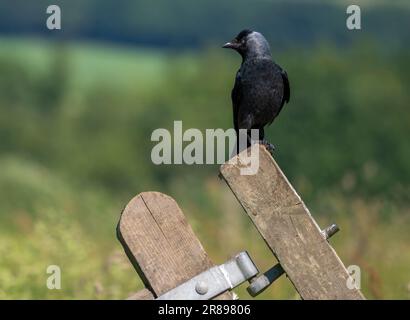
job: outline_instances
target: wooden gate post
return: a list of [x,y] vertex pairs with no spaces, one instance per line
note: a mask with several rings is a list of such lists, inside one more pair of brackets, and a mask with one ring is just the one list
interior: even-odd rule
[[236,156],[220,167],[221,174],[249,216],[293,284],[302,299],[364,299],[362,293],[355,288],[349,289],[347,284],[349,275],[341,260],[322,234],[320,229],[303,202],[272,157],[263,146],[256,144],[251,148],[259,148],[259,171],[254,175],[241,175],[240,169],[244,166],[241,162],[240,156]]
[[[170,196],[157,192],[144,192],[133,198],[124,209],[117,227],[117,235],[129,259],[145,284],[146,288],[128,298],[130,299],[154,299],[199,274],[214,266],[192,229],[178,205]],[[216,298],[218,299],[233,299],[232,293],[227,291]]]

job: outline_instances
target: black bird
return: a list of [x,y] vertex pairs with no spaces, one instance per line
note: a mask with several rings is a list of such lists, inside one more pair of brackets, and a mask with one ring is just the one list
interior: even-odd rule
[[242,63],[240,68],[236,75],[235,83],[231,95],[233,106],[233,120],[238,139],[238,147],[239,145],[239,129],[247,129],[247,146],[249,147],[251,142],[250,137],[250,129],[259,129],[259,141],[266,146],[268,150],[272,153],[275,147],[264,139],[264,128],[267,124],[271,124],[281,111],[285,103],[289,102],[290,94],[290,88],[287,73],[279,66],[272,59],[270,47],[267,41],[261,33],[250,30],[243,30],[232,41],[225,44],[222,48],[228,48],[236,50],[242,57]]

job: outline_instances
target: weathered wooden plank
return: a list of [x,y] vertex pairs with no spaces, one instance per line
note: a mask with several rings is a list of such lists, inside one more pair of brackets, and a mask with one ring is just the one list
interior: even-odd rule
[[153,294],[149,289],[145,288],[133,294],[126,299],[128,300],[154,300],[155,298]]
[[[130,201],[123,211],[117,229],[118,237],[128,257],[148,289],[157,297],[202,272],[214,266],[186,219],[178,205],[170,196],[157,192],[145,192],[138,195]],[[232,294],[227,292],[218,297],[224,299],[232,299]]]
[[360,291],[355,289],[351,290],[347,286],[348,272],[334,250],[324,238],[318,226],[303,202],[272,157],[263,146],[255,145],[251,148],[259,148],[259,171],[254,175],[240,175],[240,168],[244,166],[236,156],[221,166],[220,170],[222,175],[233,192],[280,263],[298,292],[303,299],[365,299]]

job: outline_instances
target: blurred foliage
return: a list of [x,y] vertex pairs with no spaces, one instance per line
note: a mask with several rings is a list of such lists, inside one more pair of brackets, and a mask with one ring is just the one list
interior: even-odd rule
[[[0,52],[0,266],[0,298],[123,298],[141,285],[115,238],[115,226],[122,208],[132,196],[141,191],[159,190],[175,197],[215,262],[222,262],[237,251],[247,249],[262,270],[271,266],[274,260],[227,188],[217,177],[218,166],[154,166],[150,160],[152,130],[163,127],[172,130],[174,120],[182,120],[185,128],[231,128],[230,90],[240,59],[231,52],[204,48],[201,53],[110,48],[98,46],[1,39]],[[337,222],[343,231],[332,240],[345,263],[362,266],[364,292],[370,298],[408,298],[410,281],[408,270],[410,259],[408,226],[409,218],[410,146],[408,142],[410,131],[409,90],[410,52],[406,50],[384,52],[370,43],[362,43],[345,50],[327,44],[304,50],[275,52],[275,59],[288,71],[292,90],[290,103],[267,131],[269,140],[277,146],[276,157],[281,166],[322,225]],[[60,264],[63,274],[61,291],[46,290],[46,267],[51,264]],[[295,292],[284,277],[260,298],[296,298]],[[240,288],[240,295],[247,298],[244,288]]]
[[407,47],[410,42],[410,6],[408,0],[359,0],[354,3],[362,7],[363,32],[346,32],[346,8],[351,2],[344,0],[331,1],[315,0],[198,0],[194,1],[180,0],[85,0],[56,0],[51,3],[60,5],[62,12],[62,30],[56,33],[45,29],[46,9],[50,4],[48,0],[27,1],[23,0],[3,0],[0,4],[0,33],[11,34],[21,33],[40,34],[51,38],[62,37],[73,39],[91,39],[159,47],[179,48],[183,47],[196,48],[211,42],[225,43],[244,28],[251,28],[262,31],[276,48],[313,46],[323,40],[330,41],[336,45],[343,46],[351,43],[359,38],[370,37],[379,39],[384,45],[384,51],[393,48]]

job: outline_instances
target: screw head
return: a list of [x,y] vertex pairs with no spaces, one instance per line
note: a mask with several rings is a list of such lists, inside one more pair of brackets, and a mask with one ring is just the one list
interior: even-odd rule
[[204,281],[200,281],[196,284],[195,288],[196,292],[201,295],[205,295],[208,291],[208,286]]

